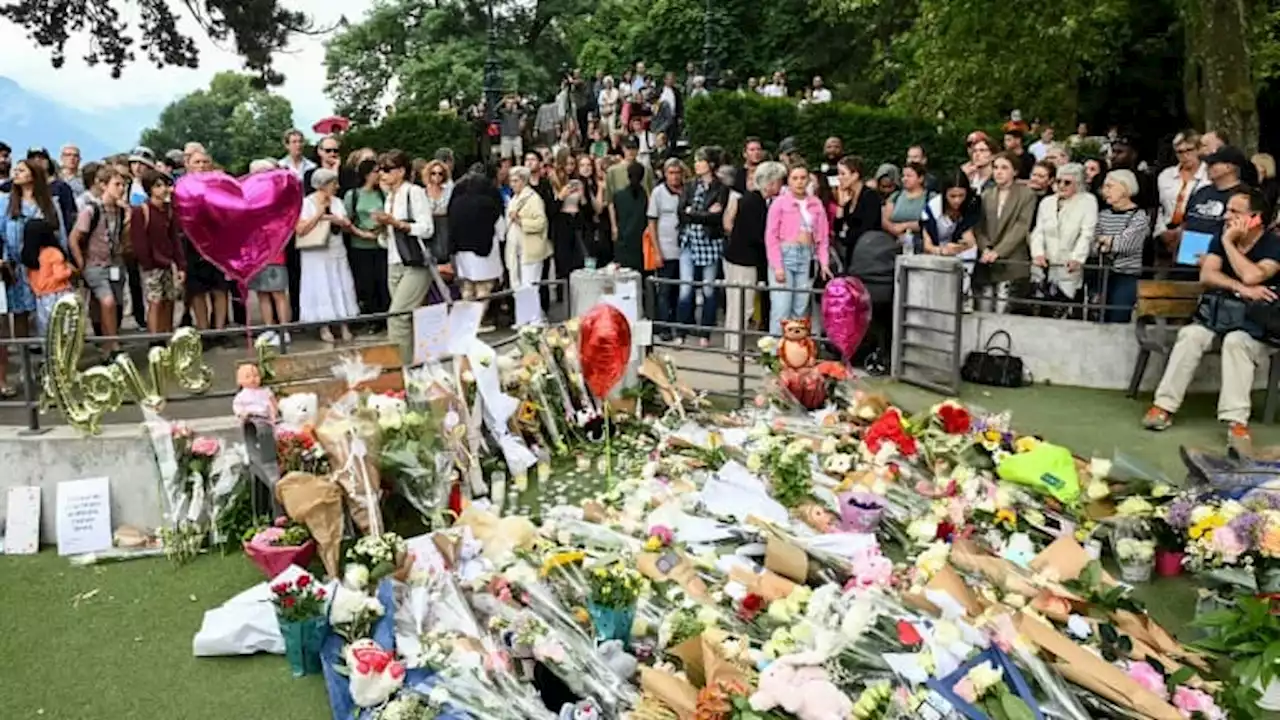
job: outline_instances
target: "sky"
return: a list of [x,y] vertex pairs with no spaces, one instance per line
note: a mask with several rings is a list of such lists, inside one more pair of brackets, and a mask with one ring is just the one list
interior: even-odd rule
[[[0,75],[11,78],[27,89],[69,104],[70,98],[86,109],[103,109],[124,105],[154,105],[161,107],[190,92],[207,86],[212,76],[221,71],[243,69],[243,63],[234,50],[220,47],[209,39],[189,15],[181,2],[171,0],[170,5],[182,18],[181,29],[194,36],[201,53],[199,67],[195,69],[168,67],[159,69],[143,56],[125,68],[120,80],[113,80],[106,66],[89,67],[82,59],[88,44],[83,36],[75,36],[68,44],[66,61],[62,69],[53,69],[47,49],[42,49],[26,37],[24,29],[0,18],[0,46],[6,49],[0,56]],[[276,68],[286,76],[285,85],[274,90],[291,100],[297,124],[308,132],[315,121],[332,114],[332,104],[323,94],[325,79],[323,36],[294,36],[288,51],[277,55]],[[318,27],[333,26],[344,13],[350,22],[358,22],[372,6],[375,0],[282,0],[286,7],[309,12]],[[133,6],[122,7],[124,17],[129,19]],[[17,48],[29,48],[30,52],[19,52]]]

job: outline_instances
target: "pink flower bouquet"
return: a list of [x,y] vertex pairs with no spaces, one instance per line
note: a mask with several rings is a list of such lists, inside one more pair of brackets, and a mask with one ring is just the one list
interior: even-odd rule
[[303,525],[290,524],[287,518],[279,518],[272,526],[253,530],[246,534],[246,539],[243,544],[244,552],[268,578],[274,578],[291,565],[306,568],[313,558],[317,545]]

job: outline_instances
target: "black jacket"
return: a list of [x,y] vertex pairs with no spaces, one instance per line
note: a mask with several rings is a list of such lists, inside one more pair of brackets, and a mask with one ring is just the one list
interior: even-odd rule
[[742,194],[739,199],[732,232],[724,250],[724,260],[735,265],[761,267],[766,266],[765,234],[768,205],[760,191],[751,191]]
[[487,257],[492,250],[495,225],[502,214],[503,204],[498,190],[484,177],[468,175],[456,185],[448,207],[448,218],[451,242],[455,251],[470,251],[481,257]]
[[[697,180],[686,182],[682,191],[680,206],[678,212],[678,222],[680,229],[692,224],[707,226],[709,238],[723,238],[723,214],[728,202],[729,189],[713,178],[705,193],[702,207],[694,207],[694,199]],[[717,212],[710,212],[708,209],[718,204],[719,208]]]

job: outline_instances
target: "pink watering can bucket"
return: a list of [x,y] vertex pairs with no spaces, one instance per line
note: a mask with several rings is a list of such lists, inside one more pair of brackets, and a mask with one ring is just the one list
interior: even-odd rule
[[875,533],[883,516],[886,506],[884,498],[876,494],[863,491],[842,493],[838,498],[840,504],[841,524],[843,529],[848,532],[863,533]]

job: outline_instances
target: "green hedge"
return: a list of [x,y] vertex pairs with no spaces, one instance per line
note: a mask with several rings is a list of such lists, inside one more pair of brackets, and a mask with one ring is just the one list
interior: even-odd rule
[[832,103],[800,107],[792,100],[768,98],[753,94],[717,93],[690,100],[686,114],[688,136],[693,146],[716,145],[723,147],[735,158],[740,156],[743,139],[748,136],[759,136],[771,152],[784,137],[794,136],[804,157],[811,162],[819,161],[826,138],[833,135],[842,138],[846,154],[862,156],[868,175],[881,163],[888,162],[902,166],[908,146],[919,143],[926,149],[934,173],[955,169],[967,160],[964,141],[967,130],[889,110],[846,103]]
[[403,150],[413,158],[431,158],[437,149],[447,147],[453,150],[460,166],[467,167],[464,163],[476,155],[476,131],[471,125],[453,116],[437,112],[403,111],[395,113],[377,125],[353,129],[344,138],[344,145],[347,151],[369,146],[379,152],[395,149]]

